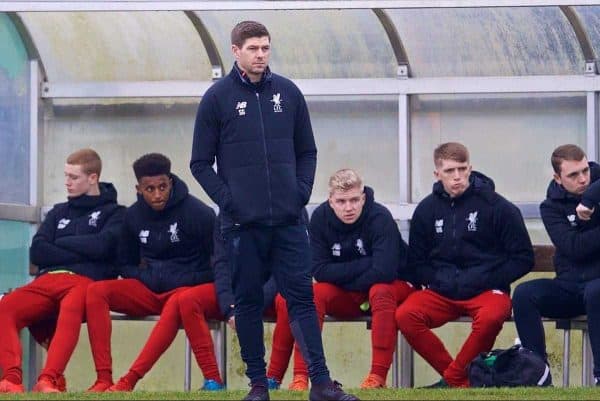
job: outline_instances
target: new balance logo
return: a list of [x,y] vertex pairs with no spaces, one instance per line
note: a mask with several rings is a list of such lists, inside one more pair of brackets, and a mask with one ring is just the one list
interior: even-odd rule
[[63,229],[70,223],[70,219],[67,219],[63,218],[58,222],[57,229]]
[[148,239],[150,231],[148,230],[141,230],[139,234],[139,238],[141,243],[143,244],[147,244]]
[[332,247],[331,249],[332,251],[332,255],[337,257],[341,256],[341,246],[339,243],[335,243]]
[[246,115],[246,112],[247,102],[243,101],[239,101],[236,106],[236,110],[237,110],[239,115],[242,116]]

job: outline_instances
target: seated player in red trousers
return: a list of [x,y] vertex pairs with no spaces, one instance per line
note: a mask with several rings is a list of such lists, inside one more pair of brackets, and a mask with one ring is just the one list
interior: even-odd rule
[[[271,275],[263,286],[264,305],[263,312],[264,317],[276,320],[273,336],[273,340],[270,359],[267,371],[267,382],[269,389],[275,390],[279,388],[287,369],[294,345],[294,338],[289,325],[286,301],[277,291],[275,279]],[[225,242],[221,234],[220,225],[220,217],[217,217],[214,233],[214,255],[215,283],[220,310],[224,319],[232,329],[236,330],[235,321],[235,299],[232,286],[232,274],[225,246]],[[308,222],[308,216],[305,208],[302,216],[305,222]]]
[[[170,160],[162,154],[153,153],[142,156],[134,162],[133,167],[137,181],[138,200],[127,209],[120,242],[118,259],[123,279],[105,281],[89,286],[86,299],[86,309],[90,342],[98,380],[87,390],[92,392],[113,391],[132,391],[138,381],[147,373],[176,337],[180,325],[184,323],[193,350],[202,370],[209,389],[220,388],[222,381],[217,368],[209,333],[200,315],[193,315],[197,329],[189,331],[189,305],[179,300],[178,296],[191,287],[198,286],[200,297],[214,298],[213,272],[210,262],[214,221],[214,213],[212,209],[190,194],[185,183],[172,173]],[[139,355],[128,371],[115,385],[112,380],[111,336],[110,310],[133,316],[161,315]]]
[[[359,317],[367,314],[365,306],[369,304],[372,317],[372,359],[370,372],[362,382],[361,388],[368,389],[385,387],[388,371],[391,365],[397,339],[397,330],[394,319],[395,309],[414,289],[406,269],[406,245],[390,212],[382,205],[374,201],[374,190],[363,185],[362,179],[353,169],[341,169],[329,178],[329,199],[318,207],[311,216],[309,229],[312,252],[313,275],[317,282],[313,285],[315,305],[321,328],[326,315],[343,318]],[[294,354],[294,375],[289,390],[306,390],[308,386],[308,374],[305,362],[296,346]]]
[[99,182],[102,165],[100,157],[92,149],[83,149],[68,155],[64,172],[68,198],[67,202],[57,204],[50,210],[32,240],[29,260],[39,268],[39,274],[31,283],[16,289],[2,298],[0,305],[0,369],[2,376],[0,383],[0,393],[18,393],[24,391],[22,380],[22,349],[18,334],[21,329],[49,319],[48,328],[53,333],[52,340],[48,344],[48,352],[44,367],[33,390],[39,392],[58,392],[62,390],[63,373],[78,341],[81,324],[84,318],[86,289],[92,281],[116,277],[113,261],[124,212],[124,207],[117,205],[117,193],[112,184]]
[[[467,366],[480,353],[491,349],[504,322],[511,315],[510,283],[532,270],[534,259],[532,245],[519,209],[496,192],[493,181],[481,173],[472,171],[467,148],[460,143],[445,143],[436,148],[433,155],[435,167],[434,175],[437,181],[433,186],[433,192],[418,204],[410,224],[409,249],[409,266],[414,269],[419,282],[427,288],[411,295],[396,311],[396,323],[408,342],[443,378],[429,387],[468,387]],[[431,329],[439,327],[462,316],[470,316],[473,320],[471,332],[454,359]]]

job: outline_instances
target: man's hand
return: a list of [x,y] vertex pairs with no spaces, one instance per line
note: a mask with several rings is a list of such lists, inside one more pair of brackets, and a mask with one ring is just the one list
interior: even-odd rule
[[236,330],[235,319],[235,315],[232,315],[227,322],[228,326],[233,330]]
[[579,219],[585,221],[590,220],[591,217],[595,209],[594,208],[590,209],[580,203],[576,208],[576,212]]

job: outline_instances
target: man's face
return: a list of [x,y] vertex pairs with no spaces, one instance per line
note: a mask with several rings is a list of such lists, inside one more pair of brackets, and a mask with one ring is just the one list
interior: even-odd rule
[[569,192],[576,195],[581,195],[588,187],[590,183],[590,171],[587,159],[585,157],[580,161],[563,160],[560,166],[560,174],[554,174],[554,178],[557,183],[563,186],[564,189]]
[[254,37],[246,39],[241,48],[235,45],[232,45],[232,50],[238,65],[240,69],[246,73],[252,82],[258,82],[262,77],[263,73],[268,66],[270,54],[270,41],[268,36],[262,37]]
[[64,172],[66,189],[69,197],[75,197],[86,194],[87,195],[93,192],[98,182],[98,174],[94,173],[88,175],[83,171],[83,167],[81,165],[65,164]]
[[440,159],[434,173],[435,178],[441,181],[445,191],[449,194],[451,198],[455,198],[463,194],[469,186],[469,179],[472,168],[468,161],[464,162],[460,162],[449,159]]
[[172,185],[172,181],[170,177],[165,174],[161,175],[155,176],[147,176],[141,177],[136,186],[137,192],[142,195],[145,202],[155,211],[161,211],[165,208],[171,193]]
[[355,187],[346,191],[336,190],[329,196],[329,204],[334,211],[335,215],[345,224],[351,224],[357,221],[361,214],[365,203],[365,194],[361,191],[359,187]]

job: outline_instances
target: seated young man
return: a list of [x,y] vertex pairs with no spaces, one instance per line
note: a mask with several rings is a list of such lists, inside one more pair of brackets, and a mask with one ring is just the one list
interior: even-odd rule
[[[143,156],[134,162],[133,167],[137,181],[138,200],[127,209],[120,242],[118,259],[123,279],[105,281],[89,286],[86,301],[89,337],[98,379],[88,390],[93,392],[112,391],[132,391],[138,381],[146,374],[174,340],[181,323],[189,320],[187,305],[180,303],[178,296],[191,287],[198,286],[199,296],[214,297],[213,273],[210,263],[214,214],[212,209],[190,194],[185,183],[171,172],[171,161],[163,154],[151,153]],[[161,315],[139,355],[126,374],[114,385],[112,381],[111,336],[110,310],[133,316]],[[205,378],[206,389],[221,389],[222,381],[216,366],[210,335],[200,314],[194,324],[205,327],[189,331],[186,323],[186,332]]]
[[551,161],[555,174],[548,187],[546,199],[542,202],[540,208],[542,221],[555,247],[554,265],[556,270],[556,277],[532,280],[520,284],[515,290],[513,298],[513,307],[516,326],[522,345],[546,359],[545,335],[541,317],[560,318],[569,318],[587,313],[589,333],[594,361],[594,375],[598,386],[600,375],[600,214],[594,211],[600,200],[600,166],[593,162],[588,162],[584,151],[576,145],[568,144],[557,147],[552,153]]
[[[289,363],[294,343],[294,338],[287,319],[287,306],[283,297],[278,293],[274,277],[270,276],[263,286],[264,305],[263,310],[263,316],[276,319],[270,360],[267,372],[267,380],[268,388],[274,390],[279,389]],[[225,242],[221,233],[219,215],[213,235],[214,247],[214,263],[215,283],[220,311],[224,319],[233,330],[235,330],[235,297],[233,293],[231,267],[228,260]],[[303,218],[308,222],[308,217],[304,209]]]
[[[365,389],[385,387],[388,371],[391,365],[397,339],[397,330],[394,319],[395,308],[414,290],[406,266],[406,245],[391,214],[385,207],[374,200],[374,192],[370,187],[364,186],[361,178],[353,169],[341,169],[329,178],[329,199],[321,204],[313,213],[309,225],[314,279],[318,282],[313,285],[315,305],[321,329],[326,315],[343,318],[359,317],[367,314],[367,304],[372,315],[372,359],[370,371],[360,386]],[[294,353],[294,375],[289,390],[304,390],[308,388],[308,371],[297,346]]]
[[85,298],[87,286],[94,281],[115,277],[113,261],[124,212],[124,207],[117,205],[117,193],[112,184],[99,182],[102,165],[100,157],[91,149],[81,149],[68,156],[64,172],[68,198],[67,202],[57,204],[50,210],[33,238],[30,250],[30,261],[40,269],[36,279],[4,296],[0,304],[0,368],[2,375],[0,382],[0,393],[18,393],[24,391],[22,380],[22,350],[18,334],[22,328],[39,324],[46,327],[53,333],[52,340],[49,344],[46,363],[33,390],[39,392],[60,392],[63,388],[63,373],[78,341],[81,324],[85,314]]
[[[441,380],[429,387],[468,387],[467,365],[480,353],[491,349],[504,321],[511,315],[510,284],[531,270],[534,260],[532,245],[519,209],[496,192],[493,180],[471,169],[467,147],[453,142],[440,145],[434,150],[435,179],[432,193],[419,203],[411,219],[409,243],[409,265],[415,272],[419,281],[426,289],[414,293],[396,310],[396,321],[399,329],[413,348],[442,376]],[[439,327],[462,316],[470,316],[473,320],[471,332],[454,359],[431,329]]]

